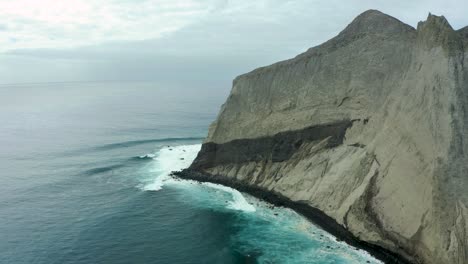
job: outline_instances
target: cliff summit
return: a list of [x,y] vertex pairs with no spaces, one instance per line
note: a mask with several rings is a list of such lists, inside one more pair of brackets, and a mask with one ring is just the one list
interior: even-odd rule
[[185,173],[193,178],[222,182],[275,194],[293,203],[299,203],[318,210],[352,235],[370,247],[380,248],[400,256],[399,260],[388,260],[390,264],[403,262],[435,264],[468,264],[468,27],[455,31],[443,16],[429,15],[426,21],[419,23],[416,29],[376,10],[369,10],[358,16],[338,36],[291,59],[252,71],[235,79],[231,93],[210,130],[197,159]]

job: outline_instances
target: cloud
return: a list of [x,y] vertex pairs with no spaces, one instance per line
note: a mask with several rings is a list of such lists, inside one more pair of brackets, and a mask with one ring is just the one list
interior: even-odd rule
[[[464,12],[468,7],[468,1],[447,0],[443,2],[431,0],[400,1],[358,0],[343,1],[339,0],[191,0],[117,0],[59,1],[71,4],[66,6],[51,0],[29,0],[31,6],[24,10],[17,6],[8,8],[0,1],[0,21],[8,21],[7,30],[1,32],[0,46],[4,53],[0,55],[0,83],[24,82],[24,76],[28,76],[28,81],[136,80],[158,80],[184,82],[188,87],[194,82],[209,82],[216,80],[220,87],[229,87],[233,78],[254,68],[292,57],[335,36],[360,13],[368,9],[378,9],[413,26],[427,17],[428,12],[440,15],[444,14],[455,29],[468,25],[468,18]],[[52,4],[48,11],[37,3]],[[17,0],[4,2],[24,3],[29,1]]]
[[[366,9],[380,9],[414,26],[430,12],[437,14],[444,14],[456,29],[468,23],[464,10],[468,10],[468,1],[447,0],[443,2],[432,0],[399,1],[367,0],[352,0],[348,1],[330,0],[204,0],[43,0],[16,0],[14,1],[0,1],[0,21],[8,21],[8,27],[3,29],[0,41],[0,52],[16,49],[59,48],[70,48],[94,45],[118,41],[132,41],[164,39],[183,30],[184,34],[197,32],[208,37],[207,41],[219,42],[227,47],[234,45],[251,45],[251,41],[262,41],[269,46],[268,39],[276,42],[282,38],[289,38],[293,45],[305,40],[314,45],[331,37],[354,17]],[[196,36],[179,34],[181,40],[187,41]],[[191,27],[192,31],[184,30]],[[210,48],[220,49],[219,46]]]
[[[97,44],[104,42],[122,40],[136,40],[158,38],[164,35],[178,30],[198,20],[209,13],[213,1],[199,0],[154,0],[150,1],[80,0],[17,0],[13,1],[0,1],[0,21],[9,21],[9,27],[0,41],[0,50],[7,50],[25,48],[58,48]],[[17,39],[13,45],[4,39]]]

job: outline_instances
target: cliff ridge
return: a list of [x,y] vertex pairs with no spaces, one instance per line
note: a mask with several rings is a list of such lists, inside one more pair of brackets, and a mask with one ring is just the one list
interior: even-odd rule
[[376,10],[369,10],[358,16],[338,36],[291,59],[258,69],[234,79],[232,90],[217,119],[211,126],[201,151],[189,170],[197,173],[278,194],[294,202],[304,203],[323,212],[361,241],[389,250],[414,263],[441,264],[468,264],[468,70],[467,29],[454,30],[444,17],[430,14],[416,29]]

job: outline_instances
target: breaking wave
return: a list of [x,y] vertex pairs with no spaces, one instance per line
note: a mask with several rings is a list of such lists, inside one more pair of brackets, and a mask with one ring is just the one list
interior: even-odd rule
[[209,183],[202,183],[202,185],[215,189],[217,189],[230,194],[231,195],[233,200],[229,202],[228,203],[227,207],[234,210],[238,210],[248,212],[254,212],[256,211],[255,207],[246,200],[244,196],[240,192],[235,189],[221,185],[217,184]]
[[162,148],[155,154],[147,154],[141,157],[148,157],[153,156],[154,162],[151,169],[150,168],[151,177],[155,177],[150,182],[145,184],[143,187],[144,190],[149,191],[157,191],[161,189],[165,184],[173,184],[178,182],[180,180],[172,178],[170,175],[172,171],[176,171],[184,169],[190,166],[190,165],[195,158],[197,154],[201,147],[201,144],[194,145],[185,145],[170,147],[172,146],[167,146]]
[[[251,255],[257,252],[256,259],[263,263],[268,263],[273,259],[282,263],[367,263],[380,264],[381,262],[375,259],[366,252],[355,248],[343,242],[338,241],[335,237],[317,227],[302,216],[288,208],[276,207],[270,204],[226,186],[210,183],[199,183],[195,181],[181,179],[170,176],[171,171],[181,170],[188,167],[192,163],[201,147],[201,143],[196,145],[166,146],[155,153],[139,156],[147,160],[150,156],[154,161],[149,168],[149,178],[139,187],[146,191],[158,191],[167,187],[180,189],[179,198],[193,206],[205,208],[210,210],[233,211],[242,212],[242,214],[236,214],[239,220],[236,224],[239,230],[231,235],[231,241],[236,249],[244,255]],[[280,246],[284,243],[288,244],[288,247]],[[295,251],[293,259],[290,251]]]
[[143,190],[148,191],[157,191],[162,189],[166,185],[175,185],[181,187],[187,187],[200,186],[207,187],[213,190],[220,191],[230,196],[226,205],[228,209],[250,212],[255,212],[255,207],[251,205],[239,191],[222,185],[210,183],[199,183],[194,181],[178,179],[170,176],[171,172],[184,169],[190,166],[201,148],[201,144],[196,144],[194,145],[168,146],[161,148],[156,154],[148,154],[140,156],[142,158],[152,157],[155,161],[149,173],[154,177],[151,181],[145,183],[142,187]]

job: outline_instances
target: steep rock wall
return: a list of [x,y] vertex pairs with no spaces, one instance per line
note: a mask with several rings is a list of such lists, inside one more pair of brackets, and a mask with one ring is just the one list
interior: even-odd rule
[[454,31],[444,17],[431,15],[415,29],[378,11],[370,10],[360,15],[335,38],[292,59],[261,68],[236,78],[230,95],[212,126],[200,152],[190,169],[208,175],[214,175],[279,194],[293,201],[300,201],[320,210],[331,217],[361,240],[386,248],[416,263],[468,263],[468,77],[468,49],[466,28]]

